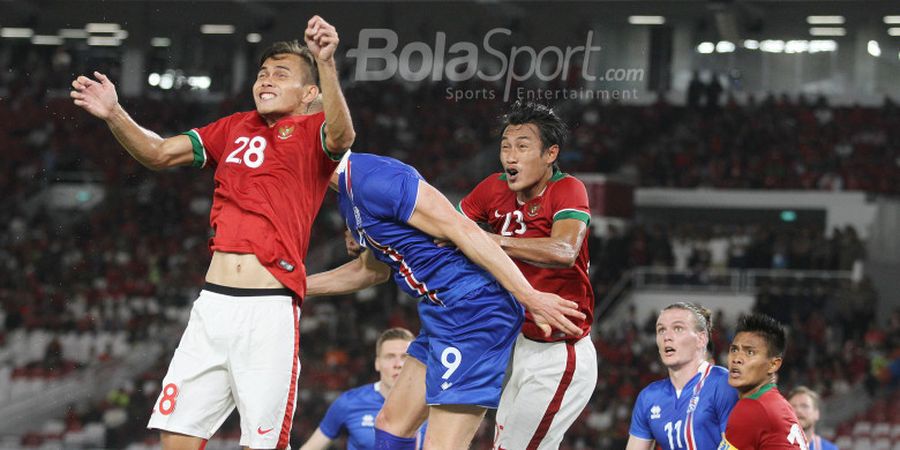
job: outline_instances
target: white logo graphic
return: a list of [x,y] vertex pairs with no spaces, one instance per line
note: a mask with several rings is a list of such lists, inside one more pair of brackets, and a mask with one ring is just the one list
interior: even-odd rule
[[444,381],[441,385],[442,390],[445,390],[451,387],[453,383]]
[[365,414],[367,415],[364,415],[361,422],[361,426],[364,427],[374,427],[375,421],[374,416],[370,414]]
[[661,416],[661,407],[657,405],[655,405],[651,408],[650,413],[651,411],[650,419],[659,419]]

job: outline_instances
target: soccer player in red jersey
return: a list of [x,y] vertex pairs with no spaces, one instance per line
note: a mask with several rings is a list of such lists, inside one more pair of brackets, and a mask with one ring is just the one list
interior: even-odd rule
[[74,103],[106,123],[117,140],[140,163],[153,170],[186,165],[215,167],[215,187],[210,223],[216,235],[209,241],[212,258],[206,277],[206,283],[192,309],[189,322],[171,362],[148,427],[160,429],[163,449],[199,449],[237,406],[242,428],[241,446],[257,449],[287,448],[297,394],[300,303],[306,292],[305,260],[312,222],[319,209],[338,160],[355,138],[349,111],[340,89],[334,58],[339,39],[335,28],[316,15],[307,22],[304,47],[296,41],[276,43],[264,53],[252,92],[257,110],[237,113],[177,136],[164,138],[138,125],[119,104],[115,86],[105,75],[95,72],[95,80],[81,75],[72,83]]
[[729,384],[738,390],[740,400],[734,407],[728,420],[724,437],[718,450],[808,449],[806,437],[791,406],[778,390],[775,383],[776,375],[782,364],[786,338],[783,327],[773,318],[759,313],[741,317],[729,351]]
[[459,210],[473,221],[487,223],[494,232],[491,236],[514,261],[531,284],[538,290],[555,293],[576,303],[586,318],[572,321],[583,331],[574,338],[559,332],[547,337],[540,331],[529,312],[515,345],[497,415],[494,449],[554,449],[559,447],[565,433],[587,404],[595,387],[597,375],[596,351],[589,335],[593,319],[594,297],[588,274],[589,257],[586,236],[591,217],[586,189],[581,181],[559,170],[557,160],[567,133],[565,123],[549,108],[541,104],[516,102],[504,118],[500,154],[503,172],[489,176],[459,203]]

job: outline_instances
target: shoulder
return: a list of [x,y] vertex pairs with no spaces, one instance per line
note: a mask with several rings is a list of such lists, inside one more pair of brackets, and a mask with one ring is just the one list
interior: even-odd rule
[[264,123],[256,111],[244,111],[240,112],[237,112],[230,115],[226,116],[221,119],[223,121],[228,121],[235,125],[244,123],[249,124],[256,124],[263,125]]
[[640,401],[651,401],[665,395],[667,391],[666,387],[669,382],[668,378],[662,378],[664,379],[657,380],[650,383],[639,392],[638,399]]
[[717,385],[725,385],[731,387],[728,384],[728,377],[729,373],[727,368],[720,366],[716,365],[712,367],[708,376],[709,377],[709,381],[714,383]]
[[374,383],[370,383],[354,388],[350,389],[344,392],[340,397],[352,400],[374,395],[379,395],[375,388]]
[[761,420],[768,422],[768,415],[764,406],[759,400],[745,398],[739,400],[735,405],[731,413],[729,421],[729,425],[731,425],[734,418],[735,422],[748,421],[758,422]]
[[475,188],[472,192],[477,192],[490,193],[498,191],[502,189],[508,189],[505,179],[505,174],[497,172],[490,175],[483,179]]
[[566,173],[558,172],[553,175],[550,181],[550,185],[553,192],[586,192],[586,188],[583,182],[577,178]]
[[822,445],[822,450],[838,450],[838,447],[832,442],[826,439],[820,437]]

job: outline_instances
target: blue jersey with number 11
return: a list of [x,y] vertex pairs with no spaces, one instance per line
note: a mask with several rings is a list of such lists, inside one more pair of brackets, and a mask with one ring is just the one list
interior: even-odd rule
[[685,385],[679,395],[668,377],[650,384],[640,392],[635,403],[629,434],[635,437],[654,441],[665,450],[698,449],[703,450],[716,448],[722,439],[730,412],[738,400],[737,391],[728,384],[728,374],[727,369],[704,362],[700,367],[697,374]]

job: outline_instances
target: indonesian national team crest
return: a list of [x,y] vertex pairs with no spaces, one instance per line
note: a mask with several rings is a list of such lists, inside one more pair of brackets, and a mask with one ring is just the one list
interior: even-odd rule
[[533,217],[537,215],[540,210],[540,203],[535,202],[537,203],[533,203],[527,207],[527,213],[529,217]]
[[285,140],[291,137],[295,128],[295,125],[282,125],[277,129],[278,135],[278,139]]

